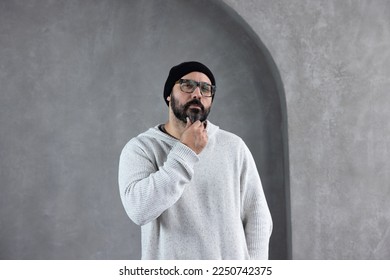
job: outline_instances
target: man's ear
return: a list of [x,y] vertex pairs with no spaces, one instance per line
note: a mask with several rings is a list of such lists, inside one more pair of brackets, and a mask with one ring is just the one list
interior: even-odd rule
[[169,103],[171,100],[171,96],[170,95],[166,98]]

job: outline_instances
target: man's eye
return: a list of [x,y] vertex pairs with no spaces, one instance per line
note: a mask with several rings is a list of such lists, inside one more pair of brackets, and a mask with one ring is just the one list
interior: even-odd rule
[[211,91],[211,87],[209,85],[205,84],[204,83],[201,87],[201,91],[207,93]]
[[182,86],[187,89],[191,89],[195,86],[191,83],[183,83],[183,85]]

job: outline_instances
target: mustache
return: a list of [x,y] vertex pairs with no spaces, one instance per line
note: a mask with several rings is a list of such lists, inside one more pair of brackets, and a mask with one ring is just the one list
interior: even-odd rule
[[184,107],[186,111],[191,105],[196,105],[200,107],[202,112],[203,110],[204,112],[204,107],[202,103],[197,99],[194,99],[185,104],[185,107]]

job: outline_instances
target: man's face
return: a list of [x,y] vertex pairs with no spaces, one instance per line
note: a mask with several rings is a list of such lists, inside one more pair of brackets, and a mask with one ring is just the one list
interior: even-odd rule
[[[193,123],[197,120],[204,122],[207,118],[211,108],[212,102],[212,97],[205,97],[201,95],[200,89],[198,86],[193,93],[187,93],[182,91],[179,84],[175,84],[172,90],[172,92],[168,100],[170,101],[170,106],[176,118],[185,123],[188,116]],[[204,74],[200,72],[192,72],[182,77],[182,79],[186,79],[193,80],[199,82],[205,82],[211,84],[209,78]]]

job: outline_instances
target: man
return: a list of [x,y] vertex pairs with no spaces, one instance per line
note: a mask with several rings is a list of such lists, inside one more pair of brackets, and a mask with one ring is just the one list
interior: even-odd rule
[[121,154],[119,168],[119,183],[122,202],[129,217],[137,224],[141,226],[142,236],[142,259],[267,259],[269,240],[272,229],[272,220],[253,157],[241,138],[221,129],[207,120],[213,101],[216,87],[214,77],[210,69],[201,63],[192,61],[179,64],[170,70],[164,89],[164,98],[170,110],[167,123],[152,128],[132,139],[125,146]]

